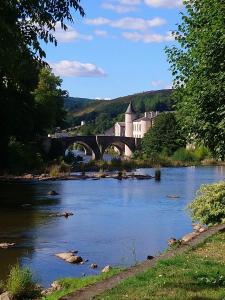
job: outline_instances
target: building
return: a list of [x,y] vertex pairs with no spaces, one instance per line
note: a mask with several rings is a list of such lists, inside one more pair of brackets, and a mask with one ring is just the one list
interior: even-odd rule
[[[145,112],[143,117],[137,118],[136,119],[136,114],[132,106],[132,105],[131,101],[125,113],[125,122],[117,122],[114,127],[114,130],[115,136],[122,136],[139,138],[143,138],[145,134],[149,129],[153,127],[155,119],[159,114],[160,112],[157,111]],[[125,146],[125,155],[127,156],[131,156],[131,152],[127,146]]]

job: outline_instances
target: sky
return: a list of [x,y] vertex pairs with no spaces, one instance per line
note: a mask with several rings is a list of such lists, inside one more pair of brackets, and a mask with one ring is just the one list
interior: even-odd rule
[[69,29],[64,33],[57,23],[55,34],[58,41],[57,47],[50,44],[42,45],[47,55],[47,60],[56,75],[60,76],[63,80],[62,87],[68,91],[70,96],[97,99],[111,99],[144,91],[168,88],[172,87],[172,79],[165,51],[166,46],[172,47],[175,43],[170,31],[175,30],[181,18],[182,0],[81,0],[81,4],[86,14],[84,18],[80,17],[78,13],[74,12],[74,23],[66,23]]

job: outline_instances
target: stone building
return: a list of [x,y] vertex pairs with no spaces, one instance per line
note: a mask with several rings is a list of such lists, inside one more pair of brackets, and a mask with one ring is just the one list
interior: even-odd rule
[[[125,122],[117,122],[114,127],[114,130],[115,136],[122,136],[139,138],[143,138],[145,134],[149,129],[153,127],[155,119],[159,114],[160,112],[157,111],[145,112],[143,117],[137,118],[131,102],[130,103],[125,113]],[[125,155],[127,156],[131,156],[131,152],[127,146],[125,146]]]

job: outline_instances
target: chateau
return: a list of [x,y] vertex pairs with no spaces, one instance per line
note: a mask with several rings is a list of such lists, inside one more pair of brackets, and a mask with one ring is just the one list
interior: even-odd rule
[[[153,127],[155,119],[155,118],[161,113],[157,111],[145,112],[143,117],[136,119],[136,115],[131,102],[130,103],[125,113],[125,122],[117,122],[114,127],[114,135],[117,136],[121,136],[139,138],[143,138],[145,134],[149,129]],[[126,145],[125,147],[125,155],[127,156],[131,156],[130,150]]]

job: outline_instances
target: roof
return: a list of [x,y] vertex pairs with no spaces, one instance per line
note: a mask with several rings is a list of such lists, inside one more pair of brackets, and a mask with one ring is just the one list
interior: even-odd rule
[[154,118],[145,117],[141,117],[141,118],[134,120],[133,122],[145,121],[149,121]]
[[130,102],[127,109],[125,113],[128,114],[134,114],[135,113],[132,105],[132,102]]
[[125,126],[125,122],[116,122],[116,124],[119,124],[121,126]]

